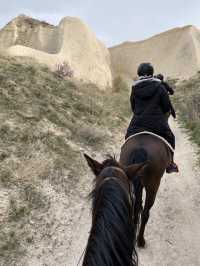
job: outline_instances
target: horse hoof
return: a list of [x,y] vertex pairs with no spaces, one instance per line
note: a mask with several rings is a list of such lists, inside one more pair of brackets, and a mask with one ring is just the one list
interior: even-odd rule
[[140,238],[142,239],[138,239],[137,242],[138,247],[143,248],[144,248],[146,243],[144,238]]

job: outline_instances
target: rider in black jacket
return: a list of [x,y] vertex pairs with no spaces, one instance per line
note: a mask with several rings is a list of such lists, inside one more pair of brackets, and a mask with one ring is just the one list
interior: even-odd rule
[[[168,93],[160,80],[153,77],[153,73],[154,71],[153,66],[149,63],[144,63],[139,66],[138,70],[138,74],[139,78],[135,83],[132,88],[131,96],[130,98],[132,110],[134,114],[132,119],[127,130],[126,138],[134,134],[144,131],[149,131],[159,135],[167,140],[175,150],[175,139],[174,135],[171,130],[168,123],[168,118],[171,112],[171,104]],[[174,172],[178,172],[178,168],[176,164],[172,161],[167,170],[168,173]]]

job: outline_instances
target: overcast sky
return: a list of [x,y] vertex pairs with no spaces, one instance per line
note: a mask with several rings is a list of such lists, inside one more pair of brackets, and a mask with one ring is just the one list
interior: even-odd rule
[[47,21],[54,24],[58,24],[62,17],[67,16],[73,16],[78,17],[85,21],[93,30],[97,34],[98,38],[105,42],[107,46],[111,46],[129,40],[135,41],[144,39],[158,33],[174,27],[192,24],[200,28],[200,0],[170,0],[166,1],[158,0],[102,0],[61,0],[57,1],[49,0],[0,0],[0,27],[2,27],[10,20],[14,17],[20,14],[24,14]]

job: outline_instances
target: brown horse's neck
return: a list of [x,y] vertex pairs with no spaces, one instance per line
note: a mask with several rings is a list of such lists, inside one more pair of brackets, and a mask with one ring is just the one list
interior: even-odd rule
[[133,211],[129,199],[128,194],[115,179],[107,179],[97,191],[94,191],[93,198],[93,220],[92,227],[88,241],[83,266],[111,265],[134,266],[132,259],[134,248],[134,226],[132,217]]

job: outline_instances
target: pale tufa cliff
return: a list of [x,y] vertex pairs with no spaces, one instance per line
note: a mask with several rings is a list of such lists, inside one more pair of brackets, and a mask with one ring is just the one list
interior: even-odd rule
[[111,58],[113,73],[116,75],[120,74],[125,76],[129,78],[134,78],[136,75],[138,65],[142,62],[151,62],[155,67],[156,73],[162,73],[167,76],[174,78],[187,78],[195,74],[200,68],[200,31],[193,26],[187,26],[180,28],[176,28],[160,34],[154,36],[146,40],[137,42],[126,42],[114,47],[110,47]]
[[45,63],[53,70],[55,70],[56,65],[65,61],[69,64],[74,72],[75,77],[86,82],[91,82],[97,84],[100,88],[112,87],[112,76],[110,68],[110,55],[108,49],[96,37],[87,25],[77,18],[67,17],[62,19],[58,26],[53,26],[45,22],[39,21],[23,15],[16,18],[6,25],[0,32],[0,50],[5,51],[12,56],[26,56],[34,58],[41,63]]

